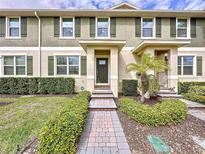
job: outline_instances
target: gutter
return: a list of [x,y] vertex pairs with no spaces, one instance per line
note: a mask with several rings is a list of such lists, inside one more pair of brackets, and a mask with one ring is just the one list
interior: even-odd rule
[[41,20],[36,11],[34,13],[38,20],[38,76],[41,77]]

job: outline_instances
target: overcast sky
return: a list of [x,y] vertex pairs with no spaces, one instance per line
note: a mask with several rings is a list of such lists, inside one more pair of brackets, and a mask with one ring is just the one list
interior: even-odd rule
[[0,8],[22,8],[26,9],[27,8],[34,8],[32,9],[39,8],[59,8],[64,9],[68,8],[73,9],[81,8],[88,9],[106,9],[111,7],[121,2],[127,2],[132,4],[140,8],[145,9],[162,9],[183,10],[204,10],[205,8],[205,0],[0,0]]

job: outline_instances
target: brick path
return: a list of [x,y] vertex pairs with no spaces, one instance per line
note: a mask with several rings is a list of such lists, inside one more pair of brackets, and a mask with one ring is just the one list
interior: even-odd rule
[[77,153],[80,154],[131,154],[130,150],[128,145],[122,128],[116,111],[90,111],[87,120],[86,127],[81,137]]

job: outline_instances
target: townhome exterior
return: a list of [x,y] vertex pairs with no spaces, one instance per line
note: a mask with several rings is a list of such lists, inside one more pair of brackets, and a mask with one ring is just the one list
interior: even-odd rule
[[0,10],[0,77],[74,77],[76,82],[76,91],[80,91],[84,89],[92,91],[99,87],[106,87],[111,89],[115,97],[118,97],[118,93],[121,92],[123,79],[136,79],[136,72],[126,73],[126,65],[130,63],[136,63],[144,52],[156,57],[164,59],[171,68],[159,73],[152,71],[149,72],[156,75],[159,81],[161,88],[170,88],[177,92],[177,83],[180,81],[205,81],[205,11],[181,11],[159,10],[143,10],[126,3],[122,3],[107,10],[60,10],[56,9],[28,10],[20,10],[6,9]]

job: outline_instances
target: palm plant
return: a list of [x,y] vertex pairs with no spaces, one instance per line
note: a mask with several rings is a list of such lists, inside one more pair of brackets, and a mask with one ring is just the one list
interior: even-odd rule
[[151,70],[154,70],[158,72],[163,71],[166,69],[168,69],[168,66],[165,61],[161,59],[157,59],[149,54],[143,54],[140,58],[139,62],[137,63],[132,63],[128,64],[126,68],[127,72],[134,71],[136,71],[138,74],[140,78],[141,86],[141,102],[144,102],[145,100],[145,93],[147,92],[148,88],[148,76],[147,72]]

